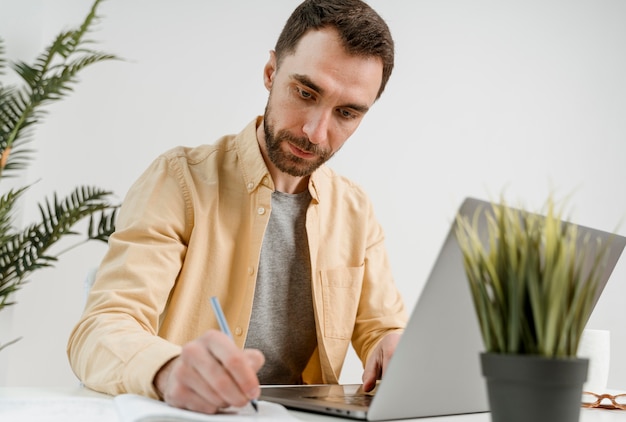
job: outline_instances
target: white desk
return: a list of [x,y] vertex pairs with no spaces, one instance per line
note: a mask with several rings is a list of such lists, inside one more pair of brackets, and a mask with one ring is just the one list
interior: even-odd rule
[[[18,387],[0,387],[0,398],[8,397],[17,398],[46,398],[48,399],[57,397],[62,398],[75,397],[110,398],[109,396],[95,392],[85,388],[65,389],[34,388]],[[626,422],[626,410],[581,409],[581,415],[580,422]],[[405,422],[411,421],[428,422],[490,422],[490,416],[487,412],[482,414],[476,414],[402,420]],[[324,422],[346,422],[350,419],[339,418],[303,412],[293,411],[289,411],[293,416],[303,421]],[[11,422],[30,422],[25,419]]]

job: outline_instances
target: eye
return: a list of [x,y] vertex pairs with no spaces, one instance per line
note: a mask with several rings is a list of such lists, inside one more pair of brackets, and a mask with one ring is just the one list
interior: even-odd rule
[[295,89],[298,95],[303,99],[308,100],[313,98],[313,94],[310,92],[302,88],[303,87],[296,86]]
[[349,120],[355,119],[357,116],[357,114],[348,109],[340,108],[338,109],[337,110],[338,114],[344,119]]

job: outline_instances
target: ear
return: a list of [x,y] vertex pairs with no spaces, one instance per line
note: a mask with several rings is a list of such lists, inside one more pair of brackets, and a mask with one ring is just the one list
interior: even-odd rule
[[276,56],[275,51],[271,50],[269,59],[264,68],[263,77],[265,86],[268,91],[272,89],[273,81],[277,71],[277,67]]

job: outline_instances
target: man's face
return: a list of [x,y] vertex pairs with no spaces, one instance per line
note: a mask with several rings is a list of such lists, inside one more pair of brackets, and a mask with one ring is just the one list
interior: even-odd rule
[[266,153],[272,164],[282,172],[298,177],[307,176],[334,155],[357,128],[365,114],[374,103],[382,80],[382,62],[379,58],[352,56],[345,52],[335,31],[330,29],[309,32],[301,39],[294,54],[283,57],[279,67],[273,52],[264,71],[265,84],[270,93],[265,112],[264,127]]

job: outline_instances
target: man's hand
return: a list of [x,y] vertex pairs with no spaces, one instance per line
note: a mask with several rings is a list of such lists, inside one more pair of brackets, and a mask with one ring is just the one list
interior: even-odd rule
[[401,333],[389,333],[379,342],[368,359],[366,363],[362,378],[364,391],[368,392],[374,389],[377,380],[381,379],[385,372],[390,359],[393,354],[401,336]]
[[181,355],[173,359],[163,366],[155,376],[154,383],[157,390],[165,402],[176,407],[211,414],[230,406],[243,406],[260,395],[260,385],[256,374],[264,363],[264,357],[260,351],[255,349],[240,350],[228,336],[217,330],[209,330],[199,338],[188,343],[183,346]]

